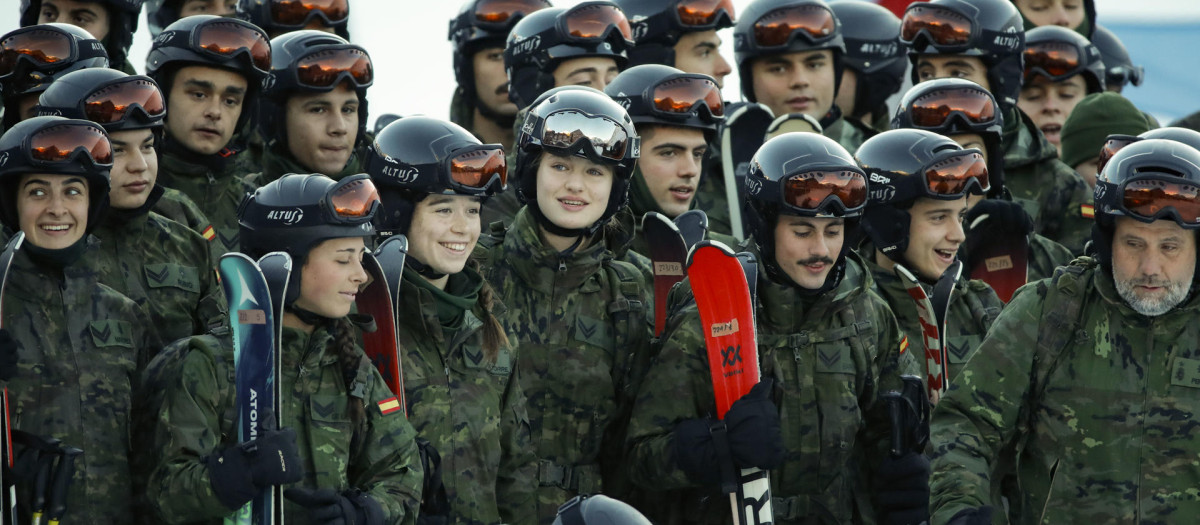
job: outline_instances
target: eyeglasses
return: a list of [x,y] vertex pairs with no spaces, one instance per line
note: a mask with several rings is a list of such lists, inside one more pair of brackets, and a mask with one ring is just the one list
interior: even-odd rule
[[1076,46],[1068,42],[1054,41],[1045,41],[1027,44],[1024,54],[1024,81],[1028,83],[1033,75],[1040,74],[1051,80],[1060,80],[1078,72],[1081,62],[1082,51]]
[[[85,57],[92,50],[80,48],[72,35],[51,26],[34,26],[12,32],[0,41],[0,79],[4,79],[16,73],[20,62],[31,63],[35,68],[42,69],[60,64],[72,63]],[[105,56],[102,49],[93,51],[93,56]]]
[[233,57],[243,52],[249,55],[252,66],[264,74],[269,73],[271,69],[271,50],[269,41],[265,33],[252,24],[234,19],[220,19],[202,25],[194,31],[193,46],[215,56],[223,58]]
[[1173,217],[1182,226],[1200,227],[1200,186],[1178,181],[1177,177],[1166,174],[1158,175],[1152,174],[1147,177],[1140,174],[1136,179],[1126,181],[1118,190],[1120,207],[1127,213],[1146,220],[1155,220],[1166,217]]
[[974,27],[971,19],[957,12],[935,5],[921,3],[911,5],[905,12],[901,24],[900,41],[905,44],[911,46],[920,35],[924,34],[932,44],[940,48],[966,47],[971,39]]
[[785,46],[797,32],[807,36],[808,41],[816,43],[833,37],[837,26],[835,17],[830,9],[817,5],[802,5],[781,8],[771,11],[759,18],[753,25],[753,34],[756,45],[760,48],[772,48]]
[[631,27],[623,12],[615,5],[599,3],[590,5],[585,3],[575,7],[563,14],[560,22],[566,34],[580,40],[606,40],[613,30],[618,31],[626,41],[633,42]]
[[923,174],[925,181],[925,188],[928,194],[936,196],[961,196],[972,190],[978,194],[983,194],[991,188],[986,163],[981,153],[976,150],[955,151],[949,156],[937,160],[924,168]]
[[97,125],[72,123],[43,128],[33,133],[29,140],[28,152],[31,159],[46,164],[63,164],[75,162],[78,155],[83,154],[95,165],[109,167],[112,163],[111,145],[106,133]]
[[683,26],[697,29],[715,27],[723,13],[731,22],[735,17],[735,12],[732,0],[684,0],[677,3],[677,13],[679,21]]
[[320,50],[303,57],[297,62],[296,73],[298,82],[304,86],[322,89],[334,86],[345,79],[350,79],[359,88],[369,87],[373,82],[373,67],[369,55],[360,48],[354,46]]
[[327,209],[333,214],[335,219],[339,219],[343,222],[360,223],[374,215],[376,209],[380,202],[380,198],[377,190],[370,178],[365,174],[359,174],[344,179],[327,195]]
[[505,153],[500,145],[483,145],[468,151],[457,154],[448,159],[449,172],[452,183],[458,186],[458,190],[468,193],[485,193],[489,191],[499,191],[507,186],[507,171]]
[[270,4],[270,16],[272,23],[280,27],[304,27],[315,17],[321,18],[327,26],[332,26],[346,21],[349,13],[349,0],[272,0]]
[[1113,134],[1108,136],[1098,155],[1097,168],[1097,173],[1102,173],[1105,166],[1114,155],[1123,148],[1134,142],[1141,140],[1141,138],[1136,136],[1119,134]]
[[862,208],[867,203],[868,195],[866,178],[861,172],[846,170],[831,171],[817,170],[789,176],[782,180],[783,202],[796,209],[807,211],[839,212],[843,214]]
[[653,103],[654,110],[668,116],[695,114],[699,113],[699,106],[706,107],[710,116],[719,119],[724,118],[724,105],[722,101],[720,89],[714,80],[702,75],[688,75],[684,74],[668,78],[652,86],[649,91],[649,98]]
[[544,119],[541,140],[543,146],[566,151],[583,148],[582,142],[586,141],[591,147],[592,153],[602,158],[619,162],[625,160],[630,148],[634,146],[632,158],[637,158],[637,138],[629,135],[623,126],[606,116],[593,116],[577,111],[565,110],[553,113]]
[[84,112],[87,119],[100,124],[113,124],[124,120],[135,108],[139,108],[147,120],[165,116],[166,109],[161,91],[153,82],[136,78],[111,84],[89,94],[83,102]]
[[526,15],[544,8],[551,7],[550,3],[545,0],[482,0],[475,4],[474,16],[477,24],[483,26],[494,26],[498,28],[506,27],[515,16]]
[[919,128],[939,129],[946,125],[951,117],[956,114],[968,121],[969,124],[989,124],[996,121],[997,115],[994,99],[983,90],[970,88],[945,88],[931,91],[915,99],[909,106],[908,112],[913,125]]

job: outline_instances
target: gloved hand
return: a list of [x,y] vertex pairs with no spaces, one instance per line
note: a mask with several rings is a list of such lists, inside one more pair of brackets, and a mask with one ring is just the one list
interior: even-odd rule
[[309,519],[314,523],[325,525],[382,525],[384,521],[382,509],[376,501],[365,493],[356,489],[348,490],[339,494],[332,489],[289,488],[283,492],[285,498],[309,510]]
[[[966,213],[964,224],[969,238],[974,231],[977,235],[1016,234],[1028,234],[1034,231],[1034,223],[1031,217],[1017,202],[995,199],[985,199],[974,206]],[[976,219],[984,215],[988,216],[975,225]]]
[[992,521],[993,508],[990,506],[982,506],[982,507],[971,509],[965,509],[957,513],[948,523],[948,525],[990,525]]
[[777,467],[783,462],[784,454],[780,421],[778,410],[771,397],[773,390],[773,378],[764,378],[742,397],[733,403],[724,419],[728,433],[730,448],[736,465],[741,468],[754,467],[767,470]]
[[922,453],[910,452],[898,458],[887,457],[878,468],[874,481],[877,502],[884,518],[879,522],[889,525],[918,525],[929,521],[929,504],[930,496],[929,481],[931,470],[929,459]]
[[304,470],[295,445],[296,437],[295,432],[291,427],[278,430],[263,430],[257,439],[228,447],[208,457],[206,462],[209,470],[210,483],[215,494],[225,506],[232,510],[237,510],[267,487],[294,483],[303,479]]
[[21,347],[19,342],[14,338],[8,330],[0,328],[0,380],[7,381],[16,376],[18,372],[19,351]]

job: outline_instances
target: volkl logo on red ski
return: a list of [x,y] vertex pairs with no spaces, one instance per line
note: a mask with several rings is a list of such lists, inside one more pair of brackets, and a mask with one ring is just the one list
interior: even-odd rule
[[728,322],[722,323],[715,323],[710,327],[712,337],[716,338],[734,334],[739,331],[738,320],[735,318]]

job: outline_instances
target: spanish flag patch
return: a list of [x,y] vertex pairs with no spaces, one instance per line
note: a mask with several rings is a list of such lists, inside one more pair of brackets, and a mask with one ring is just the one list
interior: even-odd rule
[[210,224],[208,227],[204,229],[201,233],[202,237],[208,241],[212,241],[216,237],[214,229]]
[[1090,219],[1094,219],[1094,205],[1081,205],[1080,209],[1081,215],[1085,218]]
[[905,335],[900,343],[899,348],[899,353],[902,355],[907,349],[909,345],[908,337]]
[[392,397],[376,403],[384,416],[400,410],[401,406],[397,397]]

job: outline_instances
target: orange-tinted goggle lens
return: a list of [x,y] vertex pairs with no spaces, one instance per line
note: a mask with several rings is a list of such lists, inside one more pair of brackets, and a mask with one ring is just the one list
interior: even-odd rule
[[346,181],[334,191],[330,198],[334,213],[339,217],[352,219],[366,217],[371,213],[376,203],[381,202],[377,189],[367,176]]
[[610,28],[616,27],[625,40],[632,40],[632,32],[630,24],[624,14],[617,6],[611,5],[596,4],[587,6],[571,11],[565,18],[567,32],[574,37],[587,39],[605,37]]
[[971,152],[966,154],[954,156],[937,162],[926,168],[925,177],[928,191],[935,195],[960,195],[966,193],[973,181],[977,184],[980,193],[990,190],[990,182],[986,162],[980,153]]
[[332,87],[346,72],[360,86],[366,86],[371,84],[373,80],[373,68],[370,58],[363,50],[351,48],[336,49],[319,51],[301,58],[297,63],[297,78],[302,85],[321,88]]
[[314,11],[322,13],[329,22],[334,23],[346,20],[349,12],[348,0],[275,0],[271,5],[271,17],[273,22],[282,25],[295,26],[307,23]]
[[74,48],[70,38],[64,33],[52,30],[36,29],[12,35],[0,42],[0,76],[5,76],[10,74],[15,70],[19,57],[24,56],[39,63],[48,64],[69,60],[73,54]]
[[912,6],[905,12],[901,26],[901,41],[909,45],[922,31],[926,32],[935,45],[942,46],[957,46],[967,44],[970,40],[972,32],[972,24],[970,19],[958,13],[940,7],[924,6]]
[[562,111],[551,114],[546,118],[543,126],[542,145],[566,150],[581,140],[589,141],[595,153],[601,157],[616,161],[624,160],[631,139],[622,126],[603,116],[590,116],[574,111]]
[[197,45],[202,48],[212,53],[223,56],[231,56],[242,50],[248,51],[255,67],[264,72],[271,71],[271,55],[270,44],[264,34],[249,27],[230,22],[216,22],[201,26],[196,35]]
[[786,203],[796,208],[808,210],[820,210],[830,196],[837,197],[846,211],[862,207],[866,203],[868,196],[866,179],[860,172],[844,171],[813,171],[790,176],[783,183],[783,196]]
[[721,99],[721,91],[714,81],[707,79],[692,77],[680,77],[667,80],[655,86],[652,95],[655,107],[661,112],[684,114],[691,113],[696,104],[705,103],[713,116],[724,116],[724,105]]
[[1141,139],[1137,137],[1126,135],[1110,135],[1101,149],[1098,156],[1097,167],[1097,173],[1102,173],[1105,166],[1110,159],[1119,151],[1126,146]]
[[516,15],[527,15],[550,5],[544,0],[484,0],[476,3],[474,12],[476,20],[483,23],[496,24],[505,24]]
[[133,106],[140,106],[150,117],[157,117],[165,114],[165,106],[161,91],[153,84],[144,80],[134,80],[110,85],[89,95],[84,102],[84,110],[88,120],[102,124],[107,124],[122,121]]
[[30,154],[33,159],[45,162],[59,162],[68,161],[74,152],[81,149],[87,152],[95,163],[102,164],[112,164],[111,146],[108,137],[99,127],[76,125],[61,125],[43,129],[34,133],[30,140]]
[[497,148],[484,150],[483,149],[466,152],[453,157],[450,161],[450,174],[454,182],[467,188],[484,189],[498,176],[502,187],[507,185],[507,174],[506,161],[503,149]]
[[994,121],[996,117],[996,109],[991,98],[985,93],[976,89],[964,88],[956,88],[932,91],[914,100],[910,108],[910,114],[913,124],[920,127],[932,128],[941,127],[954,112],[959,112],[973,123],[984,124]]
[[829,9],[816,5],[802,5],[777,9],[766,14],[757,20],[752,28],[756,44],[760,47],[774,47],[786,45],[797,31],[804,31],[814,41],[830,37],[836,29],[835,17]]
[[1126,182],[1123,188],[1122,204],[1127,212],[1149,219],[1155,219],[1166,210],[1174,210],[1182,221],[1189,224],[1200,224],[1200,188],[1195,185],[1152,179],[1139,179]]
[[735,12],[732,0],[685,0],[678,3],[677,11],[680,22],[685,26],[698,27],[707,27],[715,23],[720,13],[724,11],[732,21],[735,17]]
[[1026,81],[1039,70],[1056,78],[1069,74],[1077,69],[1080,65],[1080,51],[1075,45],[1065,42],[1046,41],[1028,45],[1024,52],[1025,67],[1024,72]]

